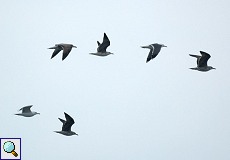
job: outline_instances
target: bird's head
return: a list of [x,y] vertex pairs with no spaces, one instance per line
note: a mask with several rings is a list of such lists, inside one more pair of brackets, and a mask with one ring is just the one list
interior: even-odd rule
[[78,134],[72,131],[71,130],[71,135],[77,135],[78,137]]
[[160,45],[163,47],[168,47],[163,44]]
[[109,55],[113,55],[114,53],[109,52],[105,51],[107,52],[102,52],[102,54],[105,53],[103,54]]
[[213,69],[217,69],[211,66],[210,65],[210,70]]
[[38,114],[40,115],[40,113],[36,112],[35,111],[35,115]]

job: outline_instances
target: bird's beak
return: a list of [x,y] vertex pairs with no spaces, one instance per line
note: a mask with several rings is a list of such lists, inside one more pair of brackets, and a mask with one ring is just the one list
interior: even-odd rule
[[72,47],[76,48],[78,47],[74,46]]
[[162,47],[168,47],[164,45],[163,45]]
[[149,48],[149,46],[141,46],[141,48]]

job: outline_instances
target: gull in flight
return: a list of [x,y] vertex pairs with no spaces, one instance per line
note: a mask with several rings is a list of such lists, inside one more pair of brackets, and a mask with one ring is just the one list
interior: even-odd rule
[[106,56],[114,53],[108,52],[106,50],[109,45],[110,47],[110,41],[107,36],[105,32],[104,34],[103,41],[101,44],[98,40],[97,42],[98,46],[97,51],[97,53],[91,53],[89,54],[100,56]]
[[147,46],[141,46],[142,48],[146,48],[150,49],[150,51],[147,58],[146,63],[150,61],[150,60],[155,58],[159,53],[162,47],[168,47],[162,44],[155,43]]
[[63,60],[67,57],[72,49],[73,48],[77,48],[77,47],[71,44],[66,44],[60,43],[62,44],[55,44],[55,46],[53,47],[47,48],[50,49],[55,49],[51,57],[51,59],[57,55],[61,50],[63,50],[63,54],[62,59]]
[[17,115],[27,117],[31,117],[37,114],[39,114],[41,113],[33,112],[29,109],[34,105],[30,105],[28,106],[22,107],[19,111],[23,110],[22,111],[22,113],[14,114]]
[[64,112],[66,120],[64,120],[60,118],[57,118],[63,123],[62,130],[60,131],[54,131],[54,132],[62,134],[66,136],[78,135],[78,134],[72,131],[71,130],[72,125],[75,123],[73,118],[66,113]]
[[201,71],[204,72],[208,71],[212,69],[217,69],[212,67],[213,66],[209,66],[208,67],[207,62],[211,56],[207,53],[202,51],[200,51],[201,55],[202,56],[198,55],[188,54],[191,56],[197,58],[197,67],[193,68],[191,68],[189,69]]

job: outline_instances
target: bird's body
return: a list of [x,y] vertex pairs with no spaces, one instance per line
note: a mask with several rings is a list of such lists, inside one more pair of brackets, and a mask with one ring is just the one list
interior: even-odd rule
[[67,136],[78,135],[74,132],[70,131],[54,131],[54,132]]
[[203,72],[206,72],[212,69],[216,69],[210,66],[206,66],[208,67],[197,67],[191,68],[189,69],[201,71]]
[[31,105],[28,106],[26,106],[20,109],[19,111],[23,110],[22,111],[22,113],[14,114],[17,115],[27,117],[31,117],[37,114],[39,114],[41,113],[33,112],[29,109],[33,106]]
[[150,49],[150,51],[147,58],[146,63],[150,61],[150,60],[155,58],[159,53],[162,47],[168,47],[162,44],[155,43],[147,46],[141,46],[142,48],[146,48]]
[[31,117],[37,114],[35,113],[37,112],[32,112],[30,113],[19,113],[14,115],[17,115],[27,117]]
[[59,44],[55,44],[55,46],[53,47],[47,48],[50,49],[55,49],[51,57],[51,59],[57,55],[61,50],[63,50],[63,54],[62,59],[63,60],[67,57],[72,49],[73,48],[77,48],[77,47],[71,44],[66,44],[63,43]]
[[75,123],[73,118],[68,115],[68,114],[64,112],[66,119],[66,121],[60,118],[58,119],[63,123],[62,130],[60,131],[54,131],[54,132],[65,135],[66,136],[79,135],[75,133],[76,132],[71,131],[71,128],[74,123]]
[[211,56],[207,53],[202,51],[200,51],[201,55],[202,56],[198,55],[188,54],[191,56],[197,58],[197,67],[191,68],[189,69],[201,71],[203,72],[206,72],[212,69],[216,69],[211,66],[209,66],[208,67],[207,62]]
[[96,53],[90,53],[90,54],[98,56],[107,56],[114,53],[108,52],[106,50],[109,45],[110,47],[110,41],[107,36],[105,32],[104,34],[103,41],[101,44],[98,40],[97,42],[98,46],[97,51]]
[[111,54],[110,52],[99,52],[95,53],[90,53],[90,54],[103,57]]

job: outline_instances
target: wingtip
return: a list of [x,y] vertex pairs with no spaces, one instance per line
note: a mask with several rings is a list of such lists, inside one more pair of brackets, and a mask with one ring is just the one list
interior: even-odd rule
[[147,59],[146,62],[147,63],[152,59]]
[[200,51],[201,54],[205,54],[209,55],[209,53],[202,51]]
[[104,37],[107,37],[108,38],[107,34],[105,33],[104,32]]

